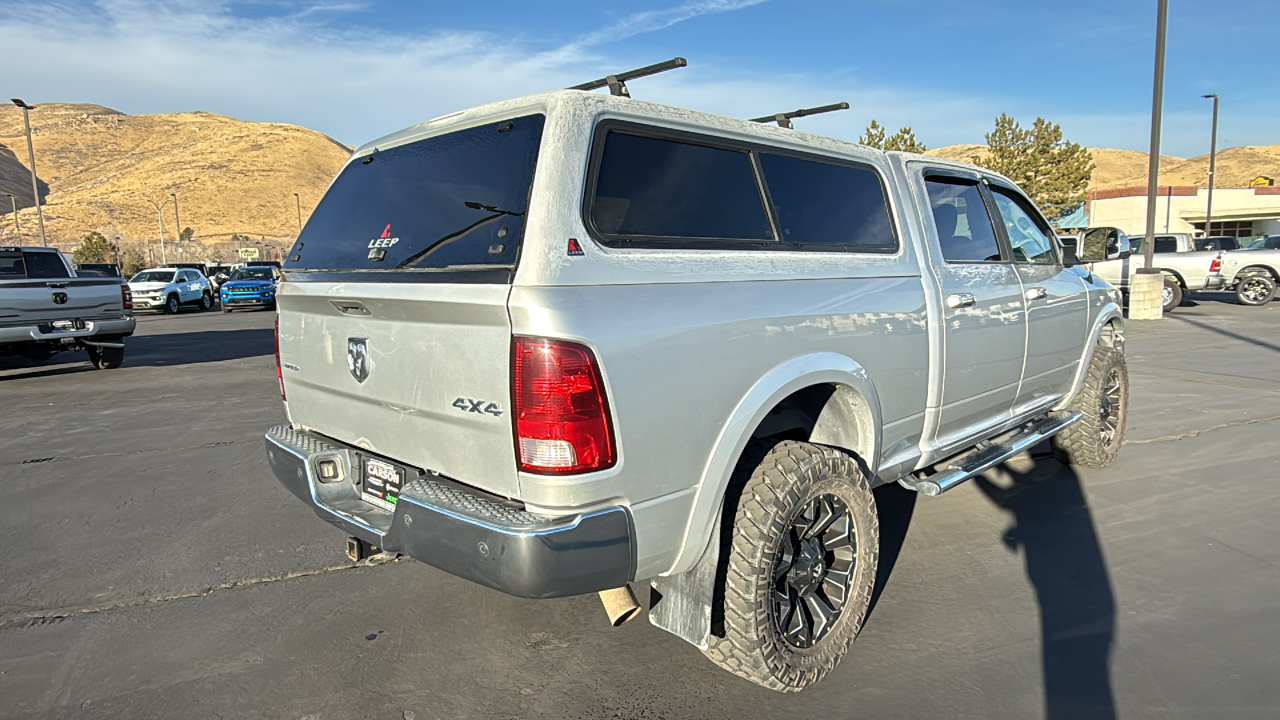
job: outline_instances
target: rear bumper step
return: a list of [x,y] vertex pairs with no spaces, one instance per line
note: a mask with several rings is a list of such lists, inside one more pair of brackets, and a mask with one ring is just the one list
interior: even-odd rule
[[[629,511],[622,506],[562,517],[545,517],[506,505],[424,473],[407,478],[394,511],[384,510],[359,498],[357,453],[365,452],[312,433],[295,430],[286,425],[272,428],[265,436],[268,459],[276,478],[293,494],[312,507],[318,516],[363,542],[387,552],[402,553],[450,573],[518,597],[543,598],[586,594],[619,587],[633,579],[635,562],[633,529]],[[336,482],[319,482],[318,462],[336,461],[341,471]]]
[[958,458],[935,473],[911,476],[900,479],[899,483],[903,486],[929,496],[939,495],[1049,438],[1083,418],[1081,413],[1075,412],[1059,417],[1047,417],[1033,422],[1012,436],[998,442],[990,443]]

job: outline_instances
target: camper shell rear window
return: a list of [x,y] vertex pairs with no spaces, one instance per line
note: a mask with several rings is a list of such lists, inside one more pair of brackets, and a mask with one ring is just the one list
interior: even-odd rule
[[539,113],[469,128],[374,152],[345,166],[311,216],[283,265],[284,272],[302,275],[385,271],[404,279],[431,280],[429,271],[512,270],[517,259],[545,117]]

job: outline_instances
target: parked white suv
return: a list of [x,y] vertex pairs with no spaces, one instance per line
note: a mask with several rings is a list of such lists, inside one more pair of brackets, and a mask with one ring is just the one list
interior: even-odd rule
[[203,310],[209,310],[212,306],[213,298],[209,280],[197,270],[186,268],[160,267],[141,271],[132,278],[128,284],[133,296],[135,309],[161,309],[169,314],[177,314],[182,305],[194,305]]

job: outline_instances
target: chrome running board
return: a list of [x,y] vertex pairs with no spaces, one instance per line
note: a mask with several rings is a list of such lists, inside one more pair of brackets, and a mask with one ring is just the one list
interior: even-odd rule
[[899,479],[900,485],[928,496],[937,496],[1053,436],[1082,419],[1083,414],[1078,411],[1059,417],[1046,417],[1032,422],[1009,437],[995,442],[981,442],[975,449],[952,460],[941,469],[931,474],[925,471]]

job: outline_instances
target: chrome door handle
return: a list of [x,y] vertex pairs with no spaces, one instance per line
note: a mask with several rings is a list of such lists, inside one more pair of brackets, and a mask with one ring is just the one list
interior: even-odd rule
[[975,305],[976,300],[975,295],[968,293],[950,294],[946,299],[946,306],[951,309]]
[[1026,290],[1025,297],[1028,300],[1035,300],[1043,298],[1047,296],[1047,290],[1042,287],[1033,287]]

